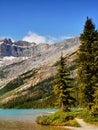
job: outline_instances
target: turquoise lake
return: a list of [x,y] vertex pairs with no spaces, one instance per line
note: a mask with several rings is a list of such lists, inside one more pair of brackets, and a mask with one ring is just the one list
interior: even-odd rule
[[66,129],[55,127],[51,126],[53,127],[45,126],[37,125],[35,120],[36,120],[37,117],[41,115],[46,115],[48,114],[57,111],[54,109],[36,109],[38,110],[34,109],[35,110],[31,109],[17,109],[19,110],[9,109],[11,110],[7,109],[3,110],[1,108],[0,113],[0,130],[66,130]]

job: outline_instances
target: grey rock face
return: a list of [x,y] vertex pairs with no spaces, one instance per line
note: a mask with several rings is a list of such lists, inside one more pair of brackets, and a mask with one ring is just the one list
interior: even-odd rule
[[0,46],[0,57],[10,56],[19,57],[29,57],[35,55],[42,53],[41,52],[46,50],[48,46],[47,44],[36,45],[36,43],[31,43],[23,41],[12,42],[11,39],[5,39],[1,41]]

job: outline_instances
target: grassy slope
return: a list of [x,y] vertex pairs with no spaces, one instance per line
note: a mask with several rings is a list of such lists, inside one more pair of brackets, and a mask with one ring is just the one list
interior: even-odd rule
[[19,96],[14,99],[10,100],[6,103],[3,104],[4,108],[47,108],[47,107],[49,108],[54,107],[54,103],[55,97],[53,94],[52,89],[52,85],[50,81],[51,81],[52,77],[50,78],[45,80],[39,83],[34,86],[32,86],[25,91],[29,91],[27,93],[23,95],[19,94]]
[[[2,108],[46,108],[46,107],[50,108],[56,106],[54,105],[55,99],[55,95],[54,97],[52,83],[53,77],[51,77],[41,81],[34,85],[31,84],[28,88],[23,89],[23,87],[25,87],[29,82],[29,80],[32,80],[34,76],[38,73],[40,69],[34,69],[21,75],[17,78],[12,81],[9,82],[5,87],[1,89],[0,94],[0,96],[1,102],[4,98],[3,106],[2,104],[0,105],[4,107]],[[14,97],[12,98],[6,102],[5,99],[9,97]],[[21,90],[21,91],[18,90],[22,89]]]

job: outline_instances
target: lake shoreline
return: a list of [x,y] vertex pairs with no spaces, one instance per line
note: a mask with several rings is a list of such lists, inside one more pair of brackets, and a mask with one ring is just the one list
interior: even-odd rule
[[42,126],[37,124],[36,122],[36,118],[39,116],[46,115],[46,114],[50,114],[56,111],[55,109],[20,109],[22,110],[18,109],[17,110],[15,109],[1,109],[0,112],[0,130],[15,130],[13,129],[18,130],[22,129],[25,130],[67,130],[64,128],[57,128],[55,125],[54,127],[48,126]]

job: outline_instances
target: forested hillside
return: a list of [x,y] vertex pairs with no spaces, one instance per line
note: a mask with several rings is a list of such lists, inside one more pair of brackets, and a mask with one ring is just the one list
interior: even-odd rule
[[[0,93],[0,103],[3,108],[51,108],[58,107],[57,103],[56,105],[57,98],[54,94],[53,87],[53,80],[55,75],[57,71],[58,64],[60,59],[57,62],[51,66],[43,65],[45,66],[34,69],[31,70],[18,76],[18,77],[13,80],[9,82],[3,87],[1,88]],[[68,65],[71,72],[72,77],[74,77],[76,74],[76,52],[75,52],[66,56],[68,61],[67,60],[67,65]],[[76,96],[76,95],[77,94],[73,95]]]

